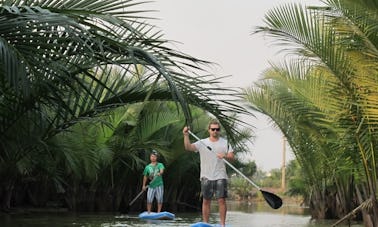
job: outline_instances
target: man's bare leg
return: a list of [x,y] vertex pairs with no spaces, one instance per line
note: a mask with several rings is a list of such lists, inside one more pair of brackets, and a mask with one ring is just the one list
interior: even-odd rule
[[162,208],[162,203],[158,203],[157,210],[158,213],[160,213]]
[[203,221],[207,223],[208,223],[209,219],[210,210],[211,200],[209,199],[203,199],[202,207],[202,211]]
[[227,209],[226,202],[225,198],[219,198],[218,201],[219,208],[220,222],[221,226],[225,226],[226,215]]

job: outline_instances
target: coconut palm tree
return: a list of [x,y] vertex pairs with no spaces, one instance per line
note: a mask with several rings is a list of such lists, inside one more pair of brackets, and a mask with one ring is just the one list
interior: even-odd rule
[[[306,172],[309,187],[313,188],[315,198],[313,204],[324,215],[318,214],[318,217],[325,217],[325,210],[332,209],[339,217],[350,211],[352,207],[367,203],[370,209],[362,209],[366,226],[377,226],[377,165],[376,122],[377,96],[375,92],[377,69],[376,65],[377,59],[376,41],[377,5],[370,1],[356,1],[330,0],[324,2],[327,6],[306,8],[296,4],[287,4],[269,11],[265,16],[266,27],[258,27],[255,33],[266,33],[274,38],[295,56],[300,56],[279,66],[272,66],[272,70],[265,73],[265,80],[247,92],[247,98],[254,108],[271,117],[288,139],[302,167]],[[352,204],[352,198],[358,200],[357,204]]]
[[218,87],[219,80],[211,75],[206,75],[204,69],[209,62],[197,59],[170,48],[159,31],[155,30],[153,26],[146,22],[149,18],[138,15],[148,12],[137,7],[141,2],[130,0],[41,0],[22,1],[18,0],[5,0],[0,2],[0,122],[0,155],[1,203],[3,208],[9,208],[14,187],[26,177],[31,177],[37,166],[36,156],[48,158],[50,149],[48,141],[81,121],[90,119],[114,108],[127,104],[157,99],[171,100],[177,103],[188,124],[192,123],[189,103],[199,106],[219,119],[232,140],[238,132],[232,125],[239,120],[229,113],[245,113],[244,109],[232,102],[229,97],[238,97],[237,91],[231,89]]

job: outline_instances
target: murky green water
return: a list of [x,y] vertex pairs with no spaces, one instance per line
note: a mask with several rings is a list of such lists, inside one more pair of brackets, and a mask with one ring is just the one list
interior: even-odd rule
[[[58,213],[35,213],[12,215],[0,215],[0,226],[5,227],[45,227],[49,226],[60,227],[72,226],[89,227],[108,227],[112,226],[123,227],[160,227],[167,226],[188,227],[190,224],[201,221],[201,213],[176,213],[176,219],[172,221],[150,221],[140,220],[137,214],[130,213],[126,215],[112,214],[97,214],[82,213],[78,214]],[[307,209],[294,205],[285,205],[277,210],[273,210],[264,203],[258,204],[252,204],[233,202],[228,202],[227,223],[233,227],[320,227],[331,226],[337,220],[319,222],[311,221]],[[216,203],[212,209],[213,212],[210,218],[210,223],[215,223],[219,220],[217,211]],[[352,224],[353,227],[360,227],[363,225]],[[338,226],[350,226],[345,224]]]

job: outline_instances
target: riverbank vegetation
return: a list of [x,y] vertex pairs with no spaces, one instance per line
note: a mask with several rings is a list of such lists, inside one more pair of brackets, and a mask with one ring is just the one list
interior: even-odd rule
[[376,1],[327,0],[322,7],[304,7],[298,4],[289,4],[276,7],[267,13],[265,19],[266,26],[256,28],[255,33],[271,36],[289,56],[281,63],[272,64],[263,74],[263,78],[246,91],[246,98],[250,103],[252,108],[270,117],[288,140],[300,166],[306,190],[302,192],[311,209],[313,218],[341,218],[351,212],[362,215],[365,226],[378,226],[377,180],[378,142],[377,125],[377,66],[377,19],[378,5]]
[[[170,42],[150,23],[149,10],[140,10],[139,1],[106,0],[73,0],[55,1],[26,1],[1,1],[0,6],[0,134],[0,205],[3,212],[12,212],[14,208],[27,207],[44,208],[48,207],[63,208],[72,211],[108,211],[125,212],[128,204],[141,190],[142,172],[152,148],[160,153],[160,161],[166,165],[164,206],[166,210],[177,211],[197,210],[201,202],[199,180],[199,156],[184,150],[181,130],[184,125],[190,125],[193,132],[201,138],[206,137],[206,126],[209,119],[214,117],[220,120],[223,134],[228,137],[237,154],[246,151],[253,138],[252,126],[242,121],[241,115],[252,115],[257,111],[269,117],[284,134],[297,159],[289,164],[286,172],[287,188],[280,192],[281,170],[273,170],[268,177],[260,172],[253,162],[247,164],[237,159],[233,164],[250,178],[256,179],[259,184],[285,196],[300,196],[310,208],[312,217],[316,219],[341,218],[351,212],[359,213],[354,218],[363,220],[366,226],[378,226],[377,185],[377,142],[376,125],[378,100],[377,85],[376,15],[378,8],[374,1],[326,0],[326,7],[306,7],[296,4],[290,4],[272,9],[265,17],[266,26],[257,28],[255,32],[270,35],[291,52],[291,59],[281,64],[272,64],[260,81],[242,90],[225,87],[221,78],[206,72],[211,63],[170,48]],[[230,170],[232,195],[243,201],[255,196],[254,189]],[[140,199],[130,208],[135,211],[144,210],[145,200]]]
[[206,72],[209,62],[195,58],[170,48],[166,39],[147,22],[149,11],[136,8],[142,2],[113,0],[87,0],[39,1],[2,1],[0,7],[1,93],[0,124],[0,205],[3,211],[10,211],[13,207],[24,206],[42,207],[50,205],[67,207],[71,211],[88,211],[121,210],[141,189],[142,170],[152,149],[158,150],[167,168],[166,183],[166,201],[172,201],[167,208],[175,210],[177,205],[198,198],[198,187],[193,183],[198,176],[197,157],[183,151],[181,132],[183,125],[190,125],[195,133],[202,136],[210,116],[218,118],[236,149],[243,151],[243,140],[250,137],[247,130],[237,130],[242,123],[236,115],[247,113],[245,109],[235,104],[240,97],[239,91],[225,87],[219,88],[220,79]]

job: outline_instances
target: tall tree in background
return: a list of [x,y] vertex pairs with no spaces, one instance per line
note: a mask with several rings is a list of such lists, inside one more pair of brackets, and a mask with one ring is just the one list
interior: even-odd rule
[[274,38],[280,44],[285,46],[284,51],[288,51],[294,57],[282,64],[272,64],[271,68],[264,73],[264,79],[246,91],[246,98],[253,109],[269,116],[282,131],[288,140],[305,174],[308,189],[310,193],[310,204],[315,218],[329,218],[342,217],[355,208],[362,212],[365,226],[378,226],[377,181],[377,141],[378,93],[376,92],[378,71],[378,59],[377,20],[378,4],[374,1],[364,1],[330,0],[325,2],[325,7],[303,7],[297,4],[289,4],[274,8],[266,14],[265,21],[267,25],[256,29],[256,33],[264,33]]

